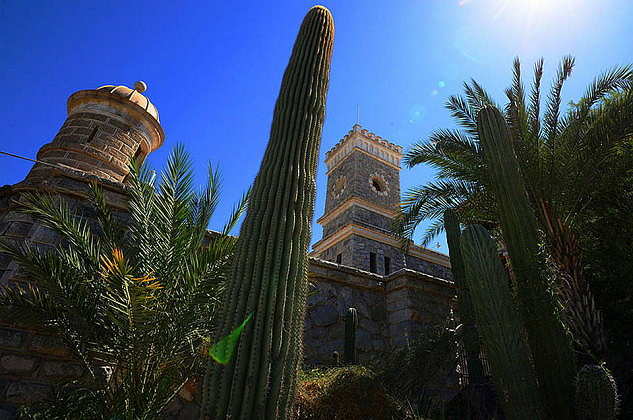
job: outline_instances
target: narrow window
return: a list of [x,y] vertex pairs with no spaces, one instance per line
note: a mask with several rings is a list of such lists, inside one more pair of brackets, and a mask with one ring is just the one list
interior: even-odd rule
[[390,258],[385,256],[384,259],[384,274],[386,275],[390,274]]
[[143,151],[140,145],[137,150],[131,160],[133,162],[137,162],[137,160],[139,164],[143,162],[145,156],[143,155]]
[[92,142],[98,132],[99,128],[98,126],[95,126],[89,136],[88,135],[87,141],[88,143]]
[[336,262],[337,264],[341,264],[342,260],[342,254],[339,253],[336,258]]
[[370,272],[375,273],[377,272],[376,267],[376,254],[372,252],[370,252]]

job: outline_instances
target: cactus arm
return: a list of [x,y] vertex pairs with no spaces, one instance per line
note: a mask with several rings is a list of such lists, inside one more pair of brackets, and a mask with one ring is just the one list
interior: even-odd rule
[[485,107],[479,112],[477,123],[480,140],[492,182],[490,186],[496,198],[503,235],[516,279],[517,294],[532,353],[537,376],[542,389],[542,394],[550,417],[565,420],[573,419],[572,404],[574,393],[575,363],[572,345],[559,318],[552,294],[541,270],[538,253],[538,242],[536,218],[530,206],[525,186],[513,148],[511,134],[503,117],[497,109],[492,107]]
[[536,378],[530,360],[530,350],[523,337],[522,324],[512,296],[507,275],[498,256],[495,242],[484,228],[478,225],[466,227],[461,237],[466,282],[470,291],[478,326],[490,365],[496,390],[507,418],[511,420],[536,420],[545,418],[542,412]]
[[463,327],[462,339],[464,346],[468,373],[469,382],[473,384],[481,384],[484,380],[484,372],[482,363],[480,359],[480,344],[477,329],[475,325],[474,310],[471,299],[469,290],[466,284],[465,275],[465,271],[460,241],[461,233],[458,219],[454,211],[449,209],[444,212],[444,224],[450,255],[451,270],[453,275],[453,279],[457,287],[458,310],[461,323]]
[[326,8],[317,6],[309,10],[302,24],[283,78],[274,113],[269,142],[253,187],[248,212],[242,225],[231,279],[224,301],[226,312],[216,334],[221,335],[235,327],[245,313],[254,312],[253,321],[245,330],[233,362],[225,366],[210,366],[206,373],[202,414],[218,420],[266,418],[285,419],[294,394],[295,374],[300,359],[307,283],[307,254],[314,203],[316,171],[328,83],[334,33],[332,16]]

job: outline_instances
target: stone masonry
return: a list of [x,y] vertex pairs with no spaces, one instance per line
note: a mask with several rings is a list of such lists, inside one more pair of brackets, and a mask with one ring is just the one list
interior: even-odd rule
[[388,276],[384,276],[318,259],[311,257],[309,269],[309,279],[316,287],[317,293],[309,297],[304,339],[304,349],[306,361],[308,365],[331,364],[334,360],[334,351],[342,353],[344,346],[344,316],[349,306],[358,310],[359,323],[357,335],[357,345],[360,361],[366,361],[379,356],[394,347],[403,345],[409,337],[414,337],[417,332],[426,325],[438,324],[447,319],[454,300],[454,290],[453,283],[447,280],[407,269],[401,269]]

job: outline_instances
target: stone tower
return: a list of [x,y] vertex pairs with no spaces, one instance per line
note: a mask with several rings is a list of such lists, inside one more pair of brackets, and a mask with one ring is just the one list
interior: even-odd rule
[[362,128],[359,124],[355,124],[350,132],[326,154],[327,178],[328,176],[325,214],[318,221],[323,227],[323,239],[314,246],[315,254],[322,259],[380,274],[387,274],[395,269],[403,267],[403,257],[392,248],[388,232],[400,201],[400,160],[402,156],[402,148]]
[[[90,183],[98,183],[103,188],[107,201],[116,213],[123,215],[126,209],[124,182],[129,172],[128,165],[130,158],[144,158],[147,154],[161,146],[164,136],[156,108],[142,93],[147,88],[143,82],[136,82],[134,90],[124,86],[104,86],[94,90],[80,90],[68,98],[68,117],[54,139],[39,150],[37,158],[40,163],[35,164],[25,179],[17,184],[0,187],[0,237],[43,249],[49,249],[58,244],[59,239],[55,233],[41,225],[29,216],[17,211],[18,201],[25,192],[50,193],[68,199],[72,208],[86,215],[91,214],[84,211],[86,197]],[[71,356],[70,352],[58,338],[30,325],[24,325],[18,320],[1,319],[0,324],[0,383],[0,418],[11,418],[15,405],[35,401],[50,396],[51,384],[63,379],[78,377],[84,374],[83,369]],[[0,284],[5,285],[28,282],[28,278],[9,257],[0,253]]]
[[312,256],[381,275],[388,275],[405,267],[444,278],[448,275],[443,268],[448,266],[446,256],[424,248],[415,246],[410,247],[409,254],[403,254],[399,240],[390,233],[391,224],[399,209],[400,197],[400,161],[402,157],[402,148],[355,124],[352,129],[326,154],[327,178],[327,191],[325,213],[317,222],[323,226],[323,238],[314,245]]

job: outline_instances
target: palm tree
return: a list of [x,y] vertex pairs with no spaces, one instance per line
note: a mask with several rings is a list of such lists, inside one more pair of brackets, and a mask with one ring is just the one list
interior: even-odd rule
[[433,220],[422,240],[426,245],[443,230],[441,216],[446,209],[455,209],[462,223],[476,223],[498,232],[498,218],[485,160],[480,147],[476,120],[479,110],[485,106],[495,106],[502,111],[511,130],[513,145],[521,166],[529,197],[545,239],[545,248],[558,278],[566,322],[580,348],[593,358],[604,357],[605,345],[600,312],[596,310],[584,276],[582,248],[579,243],[581,228],[593,201],[615,176],[622,176],[621,166],[617,165],[616,147],[630,138],[633,125],[633,70],[632,66],[616,67],[596,78],[578,102],[574,104],[561,116],[561,93],[564,84],[571,74],[575,63],[573,57],[565,57],[561,62],[542,110],[541,80],[543,73],[543,59],[534,65],[533,81],[528,95],[524,89],[519,59],[514,60],[512,86],[506,90],[507,102],[503,108],[497,105],[483,87],[474,80],[464,85],[465,96],[451,96],[446,105],[462,130],[436,130],[427,141],[416,144],[405,155],[404,162],[409,168],[426,162],[438,170],[437,180],[410,190],[404,196],[401,214],[395,226],[395,232],[405,239],[411,238],[421,221]]
[[31,418],[153,419],[166,407],[186,382],[199,373],[203,365],[201,349],[210,335],[218,309],[218,299],[237,239],[229,235],[246,207],[247,193],[235,208],[221,232],[208,233],[207,226],[218,204],[220,181],[218,171],[210,167],[207,186],[200,194],[194,191],[191,162],[183,147],[178,145],[172,152],[159,182],[151,171],[134,163],[128,185],[128,212],[124,215],[114,213],[107,204],[105,193],[96,185],[91,186],[90,208],[92,219],[76,214],[64,199],[43,195],[29,195],[22,201],[23,211],[60,235],[63,243],[52,251],[42,252],[25,244],[16,244],[6,241],[0,242],[0,250],[13,258],[32,281],[25,285],[0,290],[0,305],[3,315],[25,320],[48,329],[61,337],[88,373],[89,380],[70,384],[54,401],[39,406],[30,412]]

